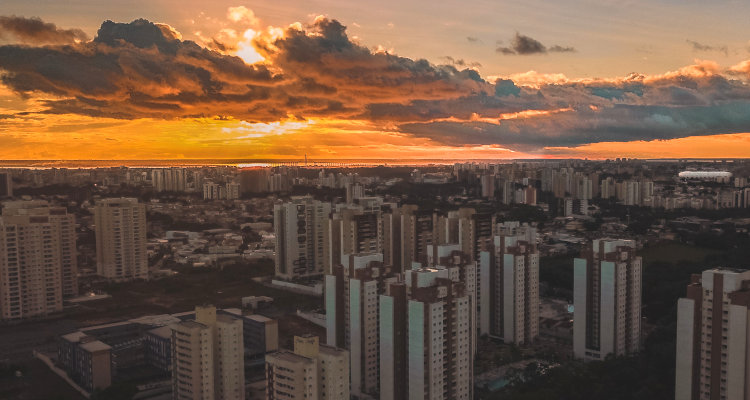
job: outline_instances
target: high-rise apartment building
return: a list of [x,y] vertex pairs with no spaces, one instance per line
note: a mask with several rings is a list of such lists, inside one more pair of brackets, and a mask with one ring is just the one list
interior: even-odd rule
[[750,399],[750,328],[748,324],[750,320],[750,271],[720,268],[705,271],[700,275],[694,275],[687,289],[687,296],[678,300],[675,400],[735,400]]
[[347,351],[333,346],[320,345],[318,336],[308,335],[294,337],[294,353],[304,357],[316,360],[317,367],[318,399],[323,400],[329,400],[346,399],[350,398],[350,363],[349,365],[350,358]]
[[471,297],[457,270],[453,268],[420,268],[405,272],[405,283],[394,283],[387,285],[386,293],[380,296],[380,399],[471,399],[473,381],[473,330]]
[[379,389],[379,334],[378,330],[379,312],[379,295],[383,293],[387,284],[398,282],[400,277],[391,273],[390,268],[382,264],[382,253],[364,253],[344,256],[342,264],[334,268],[332,274],[326,276],[325,302],[326,306],[327,345],[347,349],[350,355],[351,377],[351,393],[355,395],[367,394],[375,396]]
[[496,218],[492,213],[484,212],[479,212],[474,208],[465,207],[458,210],[448,212],[447,215],[442,215],[434,217],[435,223],[432,243],[439,245],[456,243],[460,245],[461,251],[467,255],[472,262],[478,260],[480,251],[487,251],[491,249],[493,241],[493,232]]
[[496,220],[495,214],[483,212],[481,213],[472,208],[462,208],[458,210],[459,217],[458,224],[458,242],[461,247],[461,251],[468,256],[470,261],[477,261],[481,251],[487,251],[492,247],[493,239],[493,231]]
[[169,168],[160,168],[151,170],[152,176],[152,184],[155,191],[160,192],[167,191],[184,192],[187,186],[186,169],[178,167],[173,167]]
[[574,355],[578,358],[586,360],[601,360],[610,354],[619,356],[632,354],[640,350],[642,269],[642,259],[635,254],[636,245],[634,240],[599,239],[592,242],[592,247],[584,252],[581,257],[574,260]]
[[381,215],[383,232],[383,260],[384,264],[393,266],[394,272],[401,272],[404,268],[401,259],[402,254],[401,247],[401,209],[394,204],[389,204],[384,207]]
[[12,176],[10,172],[0,172],[0,198],[5,197],[13,197],[13,189]]
[[266,398],[270,400],[304,399],[313,400],[337,400],[350,398],[349,381],[349,356],[346,350],[319,344],[318,336],[306,336],[302,337],[294,336],[294,351],[281,351],[266,355]]
[[216,308],[211,306],[198,306],[195,320],[184,321],[171,326],[172,332],[172,374],[173,400],[241,400],[245,399],[243,328],[242,320],[223,314],[217,315]]
[[146,249],[146,238],[147,230],[145,205],[139,204],[136,198],[112,198],[97,201],[95,207],[95,224],[97,259],[97,273],[106,278],[117,280],[148,279],[148,263]]
[[240,193],[244,194],[251,193],[263,193],[269,191],[269,178],[271,171],[267,168],[245,168],[240,171],[239,177],[240,189]]
[[[349,254],[372,253],[382,253],[384,241],[383,232],[383,220],[380,208],[381,202],[373,198],[368,198],[374,201],[364,201],[359,205],[350,205],[339,210],[332,215],[329,228],[330,238],[328,242],[331,247],[329,254],[331,258],[329,264],[332,268],[340,264],[343,256]],[[331,273],[328,269],[325,273]]]
[[292,197],[291,201],[274,204],[274,228],[276,236],[276,243],[275,274],[277,278],[288,279],[320,275],[325,272],[330,261],[329,226],[329,217],[331,213],[331,204],[316,200],[309,196],[302,197]]
[[424,210],[419,210],[417,205],[403,205],[400,210],[401,246],[401,266],[403,271],[409,270],[413,262],[425,263],[427,255],[427,246],[433,243],[434,216],[432,211]]
[[17,319],[43,315],[62,310],[63,297],[74,297],[77,293],[77,272],[75,228],[75,217],[63,208],[50,207],[45,201],[20,201],[5,203],[0,222],[0,319]]
[[61,266],[60,272],[63,298],[70,298],[78,295],[77,267],[77,255],[75,225],[75,215],[68,213],[66,207],[50,207],[48,202],[38,200],[34,201],[23,201],[5,202],[2,216],[20,216],[24,215],[35,216],[46,216],[53,229],[54,238],[52,245],[59,247],[60,260]]
[[530,344],[537,338],[539,330],[539,253],[536,247],[536,228],[526,225],[521,225],[517,222],[505,222],[497,226],[498,235],[495,236],[495,249],[494,262],[490,272],[490,334],[502,338],[506,343],[523,344]]
[[[489,334],[490,286],[491,252],[481,251],[477,261],[472,261],[470,257],[461,250],[462,246],[458,244],[443,244],[441,245],[428,245],[428,252],[427,267],[441,269],[450,269],[452,278],[459,280],[464,284],[470,299],[472,343],[472,350],[475,351],[479,336]],[[424,265],[416,265],[416,270]]]

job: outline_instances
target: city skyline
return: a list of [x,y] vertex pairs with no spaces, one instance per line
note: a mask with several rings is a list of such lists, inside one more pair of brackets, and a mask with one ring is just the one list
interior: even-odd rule
[[742,17],[750,6],[739,2],[597,2],[569,0],[554,4],[502,2],[383,4],[290,1],[274,4],[255,2],[199,2],[135,1],[115,5],[84,1],[64,5],[50,2],[32,4],[13,0],[5,4],[0,21],[0,129],[4,141],[0,159],[303,159],[366,159],[641,158],[742,158],[750,155],[750,33]]

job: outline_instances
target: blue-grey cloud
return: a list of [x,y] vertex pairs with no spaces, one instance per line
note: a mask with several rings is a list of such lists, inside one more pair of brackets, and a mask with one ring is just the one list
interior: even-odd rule
[[718,52],[722,53],[727,57],[729,50],[727,45],[709,45],[701,43],[689,39],[685,41],[687,41],[695,52]]
[[80,29],[64,29],[58,28],[55,24],[45,22],[36,17],[27,18],[18,16],[0,16],[0,38],[15,39],[23,43],[38,44],[65,44],[78,42],[88,40],[88,36]]
[[510,43],[510,46],[503,46],[502,41],[498,41],[497,53],[505,55],[524,55],[545,54],[551,52],[576,52],[575,48],[568,46],[554,45],[549,48],[537,40],[528,36],[516,32]]

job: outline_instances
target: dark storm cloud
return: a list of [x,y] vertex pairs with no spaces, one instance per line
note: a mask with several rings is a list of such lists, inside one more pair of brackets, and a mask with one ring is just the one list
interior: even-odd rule
[[728,56],[728,46],[725,45],[715,46],[703,44],[696,41],[690,40],[688,39],[687,41],[695,52],[718,52],[722,53],[726,56]]
[[12,37],[17,39],[23,43],[42,44],[65,44],[88,40],[87,36],[81,29],[64,29],[58,28],[54,23],[47,23],[38,18],[28,18],[16,16],[0,16],[0,38]]
[[492,90],[491,84],[483,80],[475,70],[468,68],[459,69],[452,65],[434,65],[423,59],[414,60],[382,52],[376,52],[353,42],[347,37],[344,26],[337,21],[325,18],[319,18],[304,31],[290,26],[283,37],[269,42],[256,41],[264,56],[275,66],[300,78],[307,78],[324,85],[335,87],[341,100],[355,104],[366,101],[407,101],[414,98],[431,99],[448,99]]
[[554,45],[548,48],[539,41],[530,37],[517,32],[513,39],[511,41],[509,46],[502,46],[502,41],[498,41],[499,46],[496,48],[496,52],[505,55],[522,55],[545,54],[549,52],[575,52],[575,48],[566,46]]
[[750,114],[741,111],[750,107],[750,102],[703,107],[676,108],[652,106],[629,106],[619,105],[599,112],[588,109],[580,109],[556,114],[550,118],[541,118],[532,121],[515,119],[496,124],[481,122],[458,123],[447,121],[443,122],[402,124],[399,128],[403,132],[432,139],[445,144],[459,145],[500,144],[513,150],[533,152],[546,147],[573,146],[601,142],[623,142],[641,140],[666,140],[688,136],[743,132],[750,126]]

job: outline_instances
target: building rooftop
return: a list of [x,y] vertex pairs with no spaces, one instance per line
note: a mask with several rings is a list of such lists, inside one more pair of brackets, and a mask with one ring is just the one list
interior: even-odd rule
[[168,326],[163,326],[150,330],[149,333],[164,338],[171,338],[171,328]]
[[246,318],[256,321],[261,322],[267,322],[274,321],[273,319],[266,317],[262,315],[257,314],[254,314],[246,316]]
[[173,325],[174,326],[178,326],[190,329],[201,329],[206,328],[206,325],[200,323],[193,320],[186,320]]
[[276,352],[266,355],[267,360],[271,358],[282,361],[293,363],[313,363],[313,360],[309,358],[292,352],[287,350]]
[[92,353],[95,352],[111,350],[111,346],[108,345],[103,342],[96,340],[97,341],[93,341],[85,343],[80,345],[81,348],[87,351]]
[[80,331],[76,331],[78,332],[73,332],[62,336],[63,339],[69,341],[69,342],[78,343],[82,338],[87,336],[84,332]]
[[319,352],[322,353],[333,356],[344,356],[348,353],[347,352],[346,350],[331,346],[321,344],[320,346],[319,344]]

